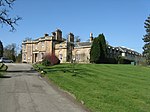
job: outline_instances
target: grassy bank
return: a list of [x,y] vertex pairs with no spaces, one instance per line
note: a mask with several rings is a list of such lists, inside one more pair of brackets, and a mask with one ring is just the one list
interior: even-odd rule
[[150,68],[137,66],[127,65],[118,65],[88,64],[79,64],[75,65],[75,73],[76,74],[72,73],[72,66],[69,64],[61,64],[55,66],[49,67],[45,67],[41,66],[47,73],[46,75],[55,83],[65,90],[66,90],[73,94],[78,98],[76,99],[80,101],[82,100],[88,108],[92,110],[94,112],[149,112],[150,110]]
[[2,63],[0,63],[0,78],[2,75],[2,69],[1,66],[2,68]]
[[4,72],[8,69],[8,66],[4,65],[6,64],[0,63],[0,78],[3,77]]

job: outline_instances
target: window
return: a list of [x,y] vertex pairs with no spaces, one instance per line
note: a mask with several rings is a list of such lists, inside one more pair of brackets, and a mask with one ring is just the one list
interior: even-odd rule
[[23,49],[25,52],[26,48],[26,45],[23,45]]
[[44,57],[44,53],[41,53],[41,59],[45,58]]
[[80,54],[76,54],[76,60],[78,60],[79,62],[80,58]]
[[25,53],[23,57],[25,57],[22,59],[26,60],[26,54]]
[[36,51],[38,49],[38,45],[36,43],[35,48]]
[[45,42],[41,42],[42,47],[44,47]]
[[59,54],[59,59],[62,60],[62,54]]
[[123,58],[125,55],[125,53],[122,53]]
[[77,50],[75,56],[76,60],[78,60],[79,62],[80,58],[80,52],[78,51]]

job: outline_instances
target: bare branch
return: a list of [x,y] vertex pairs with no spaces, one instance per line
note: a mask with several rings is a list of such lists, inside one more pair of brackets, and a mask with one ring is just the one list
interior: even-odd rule
[[0,13],[1,18],[3,16],[7,16],[7,14],[9,11],[5,9],[3,9]]
[[0,6],[4,6],[3,0],[0,0]]
[[5,4],[8,4],[9,7],[12,8],[12,6],[15,1],[16,0],[3,0],[7,3]]
[[8,12],[9,14],[9,10],[7,9],[12,8],[13,3],[17,0],[0,0],[0,7],[4,7],[3,8],[5,7],[5,9],[1,9],[0,12],[0,23],[3,27],[3,24],[7,25],[11,27],[10,31],[15,31],[16,30],[14,26],[15,25],[17,25],[17,21],[23,19],[21,17],[17,17],[19,16],[12,18],[14,17],[9,17]]
[[6,18],[0,17],[0,23],[6,24],[10,26],[11,28],[10,32],[11,31],[15,31],[16,30],[14,26],[15,25],[17,25],[17,21],[23,19],[20,17],[10,18]]

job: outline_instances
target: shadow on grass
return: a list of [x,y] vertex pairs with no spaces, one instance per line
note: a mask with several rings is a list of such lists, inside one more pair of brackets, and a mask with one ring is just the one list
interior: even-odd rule
[[95,75],[92,75],[91,71],[87,69],[75,69],[75,72],[73,73],[74,75],[72,76],[76,76],[82,78],[89,76],[87,77],[95,77]]
[[41,71],[45,71],[46,74],[53,74],[55,71],[55,73],[58,72],[65,74],[64,75],[68,73],[73,76],[76,77],[84,78],[85,77],[94,77],[96,76],[91,73],[93,72],[88,69],[84,68],[83,68],[77,65],[73,65],[69,64],[71,65],[58,65],[54,66],[56,65],[52,66],[37,66],[37,70]]
[[73,75],[71,76],[76,76],[82,78],[84,78],[86,76],[91,76],[91,77],[95,75],[92,75],[90,70],[86,69],[78,68],[74,68],[74,69],[71,67],[55,67],[49,68],[45,67],[44,69],[43,67],[44,71],[46,71],[48,73],[58,72],[67,73],[65,74],[69,73]]

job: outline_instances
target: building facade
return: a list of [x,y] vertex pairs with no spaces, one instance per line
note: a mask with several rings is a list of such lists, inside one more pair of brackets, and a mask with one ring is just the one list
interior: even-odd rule
[[69,33],[68,39],[67,41],[62,38],[62,31],[58,29],[54,32],[52,32],[52,36],[50,36],[47,34],[46,34],[42,37],[39,38],[35,40],[27,40],[22,42],[22,62],[30,63],[34,63],[42,61],[44,55],[49,54],[54,54],[59,58],[60,62],[65,62],[70,61],[71,58],[72,60],[72,51],[74,48],[74,35],[71,33]]
[[[43,35],[45,36],[39,38],[35,40],[27,40],[22,42],[22,62],[31,63],[41,62],[43,58],[44,55],[49,54],[54,54],[57,56],[61,63],[70,62],[71,62],[72,59],[74,59],[78,62],[83,63],[89,63],[90,61],[90,51],[93,39],[93,35],[94,34],[90,33],[90,41],[88,42],[74,42],[74,37],[73,33],[69,33],[67,38],[68,38],[67,40],[63,38],[62,37],[62,31],[59,29],[57,29],[54,33],[53,31],[51,36],[50,36],[47,34]],[[123,57],[126,59],[128,59],[137,62],[143,61],[143,58],[141,54],[135,51],[128,48],[122,47],[113,47],[109,45],[107,51],[109,55],[108,54],[108,58],[116,58],[119,56]]]

